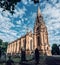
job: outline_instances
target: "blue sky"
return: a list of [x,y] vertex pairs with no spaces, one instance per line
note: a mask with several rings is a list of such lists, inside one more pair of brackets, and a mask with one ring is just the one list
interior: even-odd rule
[[[15,9],[15,13],[12,15],[7,11],[2,12],[2,10],[4,9],[0,8],[0,39],[2,39],[4,41],[12,42],[13,41],[18,38],[19,38],[24,35],[26,34],[27,30],[26,30],[28,26],[29,30],[29,31],[33,31],[33,29],[34,25],[37,12],[37,10],[38,4],[34,4],[34,3],[30,1],[32,0],[22,0],[21,2],[16,5]],[[48,35],[49,33],[48,37],[49,35],[49,44],[52,45],[54,43],[60,44],[60,0],[40,0],[40,9],[44,19],[46,25],[48,30]]]

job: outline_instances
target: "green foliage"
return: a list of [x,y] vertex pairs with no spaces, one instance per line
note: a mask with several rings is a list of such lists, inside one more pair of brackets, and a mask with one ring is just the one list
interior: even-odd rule
[[[15,5],[17,5],[18,2],[21,2],[21,0],[0,0],[0,7],[3,8],[3,11],[8,10],[12,15],[14,13]],[[39,2],[39,0],[30,0],[34,2],[34,4],[40,3]]]
[[15,5],[22,0],[0,0],[0,7],[4,9],[3,11],[7,10],[11,12],[10,13],[14,14],[12,13],[14,13]]
[[3,51],[6,52],[7,50],[7,48],[8,42],[3,42],[2,47],[3,45]]
[[4,41],[0,39],[0,51],[5,52],[6,52],[7,48],[8,42],[2,42]]
[[59,46],[58,48],[57,44],[53,44],[52,47],[52,54],[55,55],[59,55]]
[[59,56],[60,54],[60,44],[58,45],[59,49]]
[[34,1],[35,4],[40,2],[38,1],[40,0],[31,0]]
[[0,48],[1,46],[3,41],[0,39]]

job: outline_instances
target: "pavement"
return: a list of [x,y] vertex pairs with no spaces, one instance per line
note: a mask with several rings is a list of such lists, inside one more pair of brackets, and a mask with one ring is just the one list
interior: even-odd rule
[[[39,64],[36,65],[60,65],[60,57],[58,56],[59,57],[55,56],[48,56],[42,59],[40,59]],[[28,61],[30,62],[25,62],[21,65],[35,65],[35,62],[34,61]]]
[[[43,57],[42,60],[41,58],[38,65],[60,65],[60,56],[56,57],[58,56],[45,56],[47,57]],[[16,63],[13,65],[35,65],[35,61],[33,59],[32,61],[28,61],[21,63],[23,64]]]
[[52,57],[46,57],[45,62],[47,65],[60,65],[60,57],[56,57],[55,55],[55,57],[51,56]]

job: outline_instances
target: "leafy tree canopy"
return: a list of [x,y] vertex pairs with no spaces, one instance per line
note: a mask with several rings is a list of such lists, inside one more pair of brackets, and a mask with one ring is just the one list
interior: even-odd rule
[[2,44],[3,40],[0,39],[0,47]]
[[17,3],[18,2],[22,1],[20,0],[0,0],[0,7],[3,8],[3,11],[7,10],[11,12],[13,15],[15,7],[15,6]]
[[8,44],[8,42],[3,42],[2,38],[1,40],[0,38],[0,51],[5,52],[6,52]]
[[59,55],[59,46],[58,48],[57,44],[53,44],[52,47],[52,54],[54,55],[55,54]]
[[[19,2],[21,2],[21,0],[0,0],[0,7],[3,8],[3,11],[7,10],[11,13],[13,14],[14,13],[15,5]],[[40,2],[38,1],[40,0],[30,0],[33,1],[35,4]]]

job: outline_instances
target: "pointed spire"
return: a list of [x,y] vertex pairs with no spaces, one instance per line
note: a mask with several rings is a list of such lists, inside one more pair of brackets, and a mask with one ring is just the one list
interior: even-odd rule
[[38,9],[37,16],[39,17],[41,14],[40,7],[38,5]]

